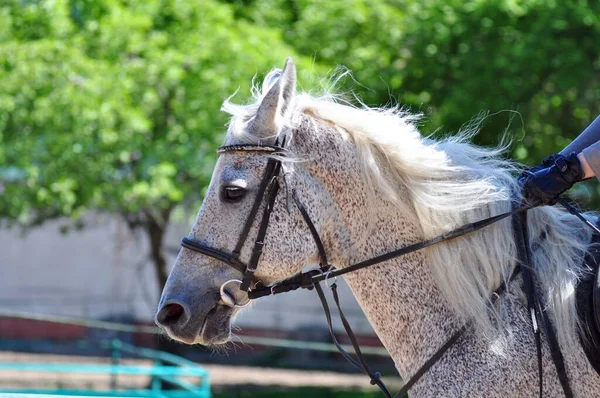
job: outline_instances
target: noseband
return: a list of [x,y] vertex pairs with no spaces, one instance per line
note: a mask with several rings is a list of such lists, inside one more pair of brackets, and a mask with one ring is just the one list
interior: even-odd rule
[[[299,273],[287,279],[266,287],[255,275],[263,249],[270,217],[280,186],[281,160],[273,157],[269,157],[254,203],[233,251],[229,252],[211,247],[197,240],[185,237],[181,243],[182,247],[198,252],[223,262],[242,273],[243,280],[231,279],[222,284],[220,288],[221,304],[231,307],[243,307],[253,299],[304,288],[317,291],[325,312],[331,336],[335,345],[345,358],[371,378],[371,384],[378,385],[387,397],[393,397],[381,380],[379,373],[371,371],[362,354],[351,329],[340,307],[335,282],[329,285],[328,281],[346,273],[372,266],[478,230],[508,217],[516,215],[526,224],[526,211],[530,209],[530,205],[516,204],[511,211],[468,224],[430,239],[419,242],[337,270],[329,264],[323,243],[306,209],[292,189],[291,196],[309,229],[319,253],[320,261],[319,268]],[[348,354],[338,342],[333,331],[329,307],[320,284],[323,280],[332,291],[334,300],[341,316],[343,325],[353,346],[357,359]],[[438,349],[404,385],[394,397],[403,397],[410,389],[442,356],[462,335],[471,324],[467,323],[450,337],[443,346]],[[242,153],[255,153],[286,156],[285,139],[280,144],[276,141],[273,146],[256,144],[223,146],[217,149],[217,154]],[[529,246],[526,233],[522,236],[524,226],[519,225],[516,230],[513,224],[516,239],[520,246],[518,263],[508,281],[512,281],[521,271],[525,282],[530,276]],[[240,254],[263,202],[265,203],[250,258],[247,264],[240,260]],[[225,289],[226,285],[239,283],[241,290],[247,292],[250,301],[238,305],[231,294]],[[540,396],[542,396],[541,346],[539,340],[539,329],[534,325],[534,331],[537,335],[538,360],[540,381]],[[505,290],[506,286],[503,282],[491,295],[489,301],[491,306]],[[567,209],[592,227],[596,232],[600,232],[571,207]],[[568,384],[561,380],[566,396],[572,396]],[[532,324],[537,325],[536,312],[532,311]],[[553,352],[553,359],[558,370],[562,358],[556,360]],[[528,299],[534,292],[533,288],[529,288]]]

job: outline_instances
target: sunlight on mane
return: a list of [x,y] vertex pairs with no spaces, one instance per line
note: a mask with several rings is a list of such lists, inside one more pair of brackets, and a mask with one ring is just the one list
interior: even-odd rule
[[[503,139],[497,148],[478,147],[469,142],[478,130],[481,120],[477,120],[458,133],[441,139],[421,136],[417,128],[418,115],[412,115],[398,107],[370,108],[361,103],[359,108],[333,94],[332,84],[319,96],[303,93],[297,94],[291,130],[304,114],[330,124],[345,132],[355,144],[368,185],[365,189],[372,195],[376,188],[390,199],[413,210],[426,239],[471,222],[510,210],[510,200],[520,193],[515,177],[522,166],[502,157],[510,145]],[[510,218],[477,232],[427,249],[427,253],[438,287],[457,315],[465,320],[472,318],[485,334],[492,337],[503,324],[498,307],[490,309],[489,294],[509,277],[515,265],[515,251]],[[548,307],[552,309],[560,341],[564,348],[572,348],[578,343],[575,329],[577,322],[573,286],[585,270],[581,265],[591,235],[574,217],[555,207],[545,207],[530,211],[529,228],[531,245],[534,249],[534,267],[547,294]],[[253,90],[255,103],[242,106],[225,101],[223,110],[232,115],[228,133],[251,142],[253,137],[246,135],[244,126],[254,115],[264,93],[256,86]],[[408,192],[409,197],[399,196],[403,192]]]

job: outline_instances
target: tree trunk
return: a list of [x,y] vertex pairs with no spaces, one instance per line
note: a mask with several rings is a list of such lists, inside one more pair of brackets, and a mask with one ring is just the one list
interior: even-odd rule
[[150,257],[154,265],[155,272],[159,290],[162,291],[166,283],[168,276],[166,259],[164,254],[163,241],[170,215],[171,210],[170,208],[161,211],[159,214],[154,214],[149,211],[145,211],[147,218],[146,227],[146,231],[148,235],[150,246]]
[[[149,210],[144,210],[145,216],[145,221],[144,226],[149,238],[150,248],[150,257],[154,265],[155,272],[159,290],[159,295],[162,291],[168,278],[167,265],[164,248],[164,237],[168,224],[171,208],[156,212]],[[157,340],[155,349],[165,352],[177,355],[182,355],[181,344],[179,347],[167,338],[163,336],[159,336]],[[161,390],[167,390],[176,389],[178,387],[166,381],[160,379]],[[153,376],[146,388],[150,388],[156,380]]]

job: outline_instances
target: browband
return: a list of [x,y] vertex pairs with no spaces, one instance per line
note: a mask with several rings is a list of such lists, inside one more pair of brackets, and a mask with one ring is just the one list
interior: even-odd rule
[[247,152],[270,153],[284,153],[288,151],[285,148],[277,146],[271,145],[249,144],[241,144],[239,145],[231,145],[219,147],[217,150],[217,154],[229,153],[234,152]]

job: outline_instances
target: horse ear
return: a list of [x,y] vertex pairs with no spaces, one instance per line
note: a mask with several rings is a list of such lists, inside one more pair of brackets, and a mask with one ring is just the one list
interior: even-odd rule
[[271,85],[264,97],[250,126],[251,134],[260,139],[275,138],[291,116],[293,108],[296,89],[296,66],[289,56],[282,71],[273,72],[267,76],[263,85],[263,91]]
[[262,93],[263,95],[268,92],[271,87],[280,79],[282,73],[282,69],[277,68],[268,73],[265,78],[262,85]]

